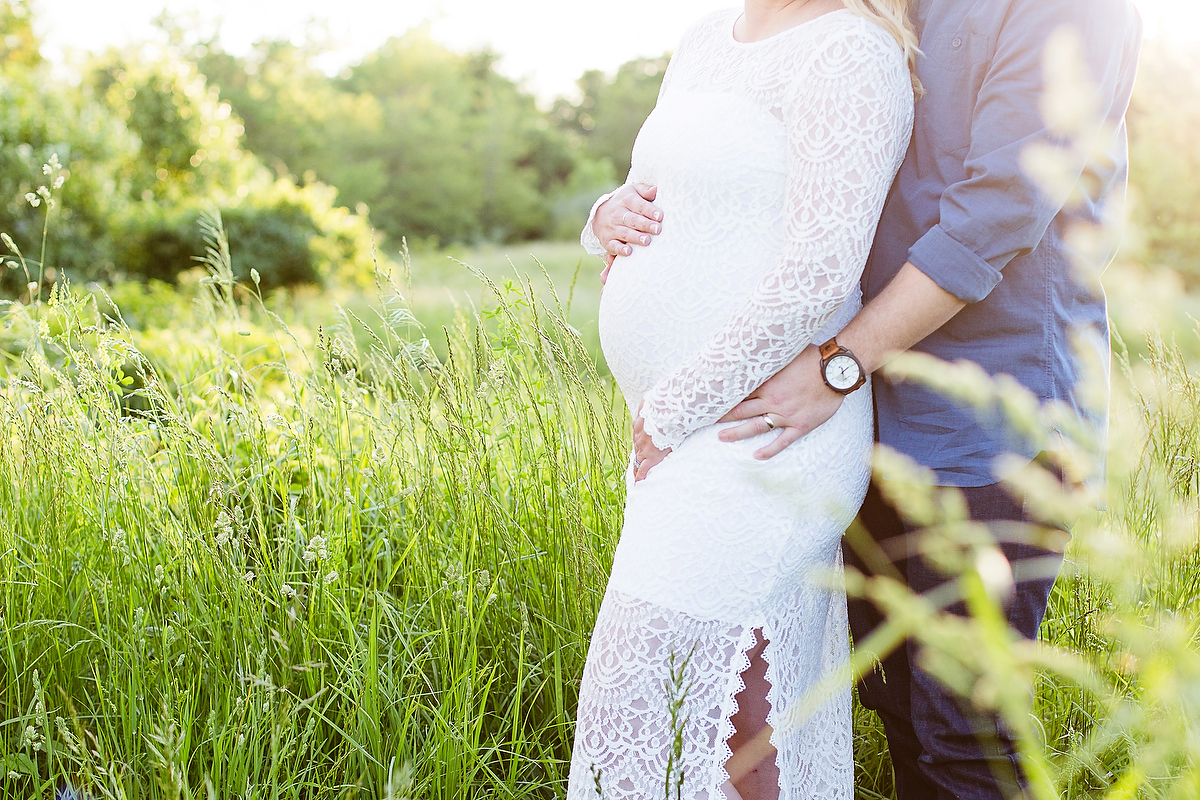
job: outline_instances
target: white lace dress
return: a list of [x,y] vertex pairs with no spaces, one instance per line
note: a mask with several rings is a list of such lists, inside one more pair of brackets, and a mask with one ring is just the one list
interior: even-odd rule
[[[722,799],[731,723],[749,650],[765,635],[774,744],[784,800],[848,800],[854,794],[849,685],[818,699],[815,713],[801,713],[809,690],[849,655],[844,593],[837,590],[841,537],[865,495],[872,434],[870,392],[854,392],[831,421],[769,462],[752,458],[766,438],[731,445],[717,440],[719,418],[812,343],[824,342],[862,307],[858,284],[888,190],[906,150],[912,126],[913,94],[903,53],[886,31],[845,9],[755,43],[739,43],[732,34],[739,10],[706,17],[685,36],[668,69],[658,103],[637,138],[629,181],[655,184],[665,217],[661,236],[614,264],[602,297],[599,320],[603,352],[633,414],[640,408],[657,445],[674,451],[638,485],[629,480],[624,526],[583,675],[568,793],[569,799],[644,800],[662,796],[673,751],[680,750],[671,784],[682,778],[681,798]],[[672,724],[671,686],[687,690]],[[599,247],[588,226],[583,239],[594,253]]]

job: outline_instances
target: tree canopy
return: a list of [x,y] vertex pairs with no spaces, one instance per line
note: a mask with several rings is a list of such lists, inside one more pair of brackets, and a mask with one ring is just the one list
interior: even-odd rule
[[[29,0],[0,0],[0,228],[26,245],[39,240],[45,208],[35,209],[23,198],[41,185],[41,166],[56,152],[67,169],[51,259],[82,279],[127,276],[170,279],[190,266],[199,241],[194,222],[203,206],[216,204],[229,222],[239,273],[259,272],[266,286],[337,279],[368,281],[373,241],[382,254],[395,253],[403,236],[418,247],[575,236],[593,199],[625,178],[636,134],[655,103],[670,56],[631,60],[611,75],[591,70],[579,78],[576,94],[542,109],[530,91],[498,72],[494,52],[453,52],[431,38],[427,27],[410,30],[333,76],[319,70],[320,36],[303,45],[263,40],[244,56],[227,52],[216,34],[200,34],[194,25],[163,16],[159,42],[96,54],[76,66],[83,78],[77,85],[55,78],[40,56]],[[1200,56],[1162,47],[1147,47],[1139,89],[1130,116],[1134,210],[1146,259],[1200,277],[1196,240],[1200,233],[1200,159],[1193,133],[1200,121]],[[11,295],[26,283],[10,270],[1,288]]]

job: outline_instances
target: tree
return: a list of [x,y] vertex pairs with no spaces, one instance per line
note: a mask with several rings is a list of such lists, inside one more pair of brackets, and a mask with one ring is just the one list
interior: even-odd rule
[[[112,265],[107,221],[123,201],[123,186],[118,163],[133,143],[121,123],[88,97],[86,92],[55,82],[39,54],[28,3],[21,0],[0,3],[0,109],[0,231],[10,235],[24,251],[27,258],[39,256],[45,213],[54,215],[55,234],[49,245],[47,282],[53,282],[58,267],[88,278],[106,272]],[[56,205],[34,207],[24,198],[47,182],[41,167],[55,155],[67,169],[65,185],[56,191]],[[9,261],[7,269],[0,269],[0,291],[9,297],[25,292],[26,276]]]
[[4,0],[0,5],[0,67],[6,72],[12,69],[28,69],[40,66],[42,62],[39,50],[40,43],[34,33],[32,25],[32,14],[30,9],[29,0]]
[[281,42],[261,42],[245,60],[223,52],[217,40],[206,42],[197,63],[246,123],[246,145],[280,173],[291,172],[303,183],[313,178],[338,186],[341,204],[369,207],[371,221],[394,240],[405,237],[443,242],[504,241],[544,236],[553,223],[555,193],[567,184],[577,164],[568,142],[537,107],[534,98],[495,70],[496,57],[489,52],[453,53],[431,39],[427,30],[419,29],[392,40],[338,77],[329,79],[311,64],[320,49]]
[[577,83],[582,98],[575,103],[561,97],[555,104],[554,116],[559,126],[578,139],[588,156],[600,160],[608,159],[619,180],[623,180],[629,171],[633,146],[640,128],[655,106],[662,81],[670,58],[669,53],[659,57],[638,59],[624,63],[612,77],[596,70],[586,72]]

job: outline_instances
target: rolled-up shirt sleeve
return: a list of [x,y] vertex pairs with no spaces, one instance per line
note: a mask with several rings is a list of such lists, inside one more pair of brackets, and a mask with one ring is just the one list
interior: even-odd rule
[[[940,221],[910,248],[909,261],[946,291],[970,304],[983,300],[1002,279],[1005,267],[1014,259],[1034,251],[1071,196],[1046,192],[1022,167],[1022,156],[1031,145],[1043,144],[1059,148],[1068,175],[1074,179],[1076,191],[1089,191],[1082,177],[1092,166],[1088,154],[1106,148],[1072,147],[1072,143],[1123,134],[1118,125],[1128,106],[1131,80],[1123,66],[1127,61],[1130,25],[1141,25],[1123,4],[1101,0],[1017,0],[996,40],[994,57],[980,87],[971,123],[970,146],[964,163],[966,178],[947,187],[940,200]],[[1078,31],[1097,103],[1090,128],[1069,137],[1050,128],[1041,110],[1046,98],[1046,44],[1065,26]]]

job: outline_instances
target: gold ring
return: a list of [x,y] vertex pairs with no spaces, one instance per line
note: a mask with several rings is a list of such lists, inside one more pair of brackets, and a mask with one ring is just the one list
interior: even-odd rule
[[763,414],[762,418],[768,427],[769,430],[774,430],[778,427],[771,419],[769,414]]

